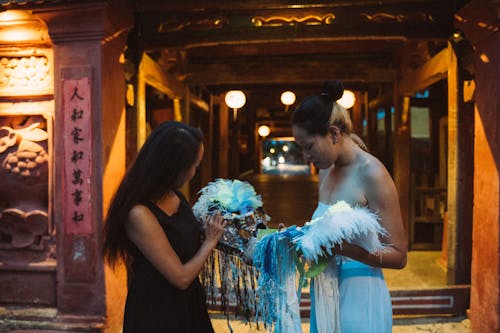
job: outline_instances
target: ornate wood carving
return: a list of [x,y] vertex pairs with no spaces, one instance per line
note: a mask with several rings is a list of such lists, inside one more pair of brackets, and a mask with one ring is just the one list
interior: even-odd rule
[[403,14],[393,14],[385,12],[377,12],[372,14],[366,13],[361,13],[360,16],[366,20],[375,23],[389,23],[396,22],[400,23],[409,22],[417,22],[415,21],[424,22],[432,22],[433,18],[431,14],[426,13],[422,12],[418,12]]
[[309,25],[328,25],[332,24],[335,19],[335,15],[333,13],[329,13],[321,16],[319,15],[307,15],[298,17],[296,16],[270,16],[266,17],[262,16],[257,16],[253,17],[251,21],[254,26],[259,27],[266,27],[271,26],[275,27],[282,26]]
[[32,54],[24,56],[11,56],[5,55],[0,57],[0,89],[2,95],[14,96],[31,95],[37,92],[44,94],[46,91],[50,91],[52,88],[51,67],[50,62],[47,56],[42,54]]
[[42,238],[50,234],[48,219],[48,165],[49,157],[47,151],[48,134],[41,116],[15,116],[0,118],[0,136],[0,249],[15,249],[26,248],[44,250]]
[[221,16],[221,17],[210,18],[206,18],[202,19],[189,21],[190,20],[180,20],[174,19],[161,23],[158,28],[158,33],[175,32],[186,30],[203,31],[217,29],[221,28],[229,23],[229,20],[226,18]]
[[16,10],[1,12],[0,15],[0,98],[9,100],[13,97],[30,97],[37,96],[37,98],[53,94],[52,55],[51,43],[48,34],[47,26],[38,18],[34,16],[28,11]]

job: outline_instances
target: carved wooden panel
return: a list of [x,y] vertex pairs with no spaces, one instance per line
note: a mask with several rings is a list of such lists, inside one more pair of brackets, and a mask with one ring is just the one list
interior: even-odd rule
[[48,165],[49,161],[47,124],[43,116],[37,115],[21,115],[17,116],[0,116],[0,249],[17,249],[24,248],[43,249],[42,238],[49,236],[48,210]]
[[21,52],[13,52],[4,49],[0,51],[0,98],[11,97],[49,95],[53,94],[52,55],[51,51],[40,49],[36,49],[35,51],[25,50]]

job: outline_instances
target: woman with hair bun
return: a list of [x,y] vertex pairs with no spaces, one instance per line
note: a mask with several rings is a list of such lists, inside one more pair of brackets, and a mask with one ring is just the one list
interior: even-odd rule
[[[358,206],[366,207],[378,216],[379,222],[387,234],[380,239],[384,246],[383,250],[376,253],[369,253],[360,246],[344,242],[333,249],[334,256],[327,258],[329,262],[335,261],[338,269],[339,314],[327,315],[318,310],[318,299],[325,300],[336,287],[329,284],[332,279],[327,275],[332,271],[327,269],[311,280],[311,333],[323,333],[335,326],[335,333],[340,325],[341,333],[383,333],[392,331],[392,309],[390,296],[382,272],[381,268],[401,269],[406,266],[407,238],[402,221],[397,191],[390,174],[379,160],[368,152],[365,145],[359,137],[352,132],[352,122],[346,109],[336,102],[343,94],[343,84],[338,81],[326,81],[320,94],[305,98],[294,112],[292,120],[293,134],[297,143],[302,147],[307,161],[314,164],[319,170],[319,203],[313,215],[313,219],[322,215],[333,205],[341,200],[353,207]],[[314,294],[323,289],[322,295]],[[330,325],[324,321],[336,321]],[[321,282],[322,288],[316,288]]]

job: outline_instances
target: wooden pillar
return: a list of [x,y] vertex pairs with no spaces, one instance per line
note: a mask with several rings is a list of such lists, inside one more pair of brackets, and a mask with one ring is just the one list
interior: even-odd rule
[[136,158],[138,150],[138,130],[137,126],[138,112],[138,100],[139,90],[138,86],[139,82],[139,69],[141,58],[142,50],[140,46],[141,42],[140,41],[139,35],[136,29],[132,29],[128,34],[126,50],[124,52],[124,65],[127,88],[126,97],[127,102],[126,105],[125,126],[126,130],[126,167],[130,166]]
[[[125,84],[123,65],[119,63],[120,55],[124,48],[127,29],[132,21],[130,15],[121,8],[111,8],[105,3],[94,3],[83,6],[79,5],[42,9],[35,12],[48,24],[50,37],[54,44],[54,74],[55,124],[54,128],[55,144],[55,191],[53,201],[54,207],[54,220],[57,227],[57,261],[58,278],[57,293],[57,311],[62,316],[68,315],[76,322],[82,317],[90,329],[95,321],[101,321],[106,315],[105,268],[101,251],[102,226],[104,210],[125,169],[125,122],[124,118]],[[73,164],[81,169],[84,186],[80,204],[73,201],[79,188],[71,181]],[[126,282],[122,280],[121,296],[113,303],[117,306],[122,306]],[[72,160],[74,149],[81,149],[83,154],[81,162]],[[78,92],[80,104],[67,91]],[[76,133],[81,133],[80,141],[75,137]],[[84,116],[78,119],[81,110]],[[76,108],[77,114],[72,117]]]
[[230,111],[227,106],[224,102],[224,95],[220,95],[218,99],[219,102],[218,123],[219,132],[217,133],[218,151],[218,166],[216,172],[218,177],[224,178],[229,177],[229,169],[230,163],[229,159],[230,155],[230,143],[229,136],[230,138],[229,123],[229,113]]
[[136,92],[137,90],[136,113],[135,125],[136,131],[136,143],[137,151],[139,151],[145,141],[147,137],[146,119],[147,119],[146,112],[147,114],[146,105],[146,91],[145,68],[145,64],[143,60],[141,60],[139,65],[138,72],[137,85]]
[[364,101],[364,95],[362,92],[356,91],[354,93],[356,101],[354,105],[353,104],[352,116],[353,130],[358,136],[362,137],[362,132],[363,110],[364,106],[365,108]]
[[473,149],[474,141],[473,131],[474,123],[472,110],[463,103],[463,81],[458,61],[450,46],[448,46],[450,59],[448,70],[448,157],[447,218],[447,278],[448,284],[470,284],[470,263],[471,259],[470,250],[471,246],[473,185],[472,176],[474,168],[471,162],[474,157]]
[[498,332],[500,328],[500,277],[499,273],[500,259],[500,216],[499,212],[500,196],[500,115],[499,111],[500,107],[500,65],[498,61],[500,54],[500,36],[499,31],[500,5],[498,1],[489,0],[484,1],[472,0],[461,10],[455,16],[456,20],[455,25],[464,32],[467,39],[474,46],[475,90],[474,96],[475,108],[474,175],[473,236],[470,317],[473,332]]
[[214,122],[213,101],[212,97],[210,97],[208,114],[203,114],[203,117],[205,117],[205,121],[202,122],[203,126],[204,146],[204,157],[202,162],[200,166],[200,186],[203,187],[213,180],[212,160],[213,160],[214,153],[213,151],[217,148],[214,145]]
[[410,197],[410,121],[409,108],[410,98],[406,97],[400,98],[396,91],[394,95],[395,119],[395,127],[396,131],[395,136],[393,173],[393,177],[398,191],[401,210],[403,223],[407,231],[409,227]]

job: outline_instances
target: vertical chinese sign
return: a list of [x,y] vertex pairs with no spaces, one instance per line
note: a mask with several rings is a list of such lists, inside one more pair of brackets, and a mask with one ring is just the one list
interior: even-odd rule
[[91,86],[90,76],[77,79],[63,79],[63,97],[62,106],[64,115],[63,124],[63,137],[64,155],[63,183],[64,189],[63,208],[64,233],[74,235],[87,235],[93,233],[91,195],[91,170],[92,132],[90,115],[91,111]]

